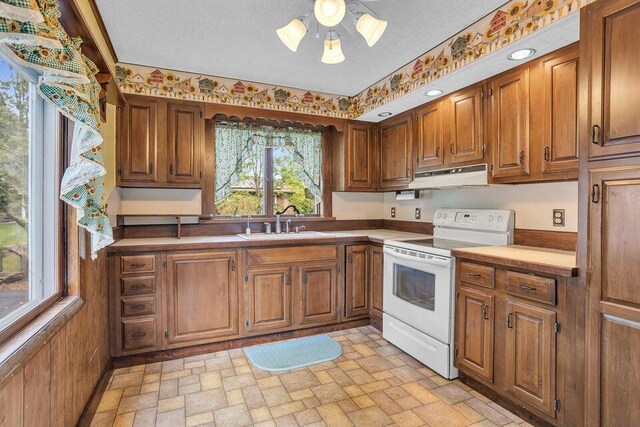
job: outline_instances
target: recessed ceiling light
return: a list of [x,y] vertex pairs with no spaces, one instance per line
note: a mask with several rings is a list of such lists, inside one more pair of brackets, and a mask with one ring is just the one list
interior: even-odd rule
[[388,117],[392,115],[392,113],[390,112],[382,112],[377,115],[380,117]]
[[536,53],[536,49],[527,48],[526,49],[522,49],[512,52],[508,57],[508,59],[513,60],[522,60],[532,56]]
[[428,91],[424,94],[427,96],[432,97],[440,95],[444,92],[443,91],[438,89],[433,89]]

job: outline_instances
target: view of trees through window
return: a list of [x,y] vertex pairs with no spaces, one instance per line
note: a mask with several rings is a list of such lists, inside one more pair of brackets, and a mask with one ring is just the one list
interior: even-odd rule
[[[301,165],[294,160],[293,152],[285,147],[267,147],[257,144],[250,145],[238,172],[238,179],[232,183],[229,194],[221,200],[216,200],[216,213],[223,216],[240,215],[272,215],[290,205],[295,205],[301,214],[308,215],[319,214],[321,199],[312,193],[301,177],[304,172]],[[269,204],[266,198],[269,193],[273,194],[273,198]],[[294,213],[292,210],[286,213]]]
[[28,241],[29,221],[28,217],[29,165],[30,83],[6,62],[0,59],[0,320],[29,301],[28,278]]

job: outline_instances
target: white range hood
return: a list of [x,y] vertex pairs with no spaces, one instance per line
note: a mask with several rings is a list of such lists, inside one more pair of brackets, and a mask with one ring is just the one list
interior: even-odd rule
[[414,181],[409,184],[409,189],[433,189],[478,186],[489,186],[488,168],[487,164],[478,164],[480,165],[467,166],[437,170],[436,171],[420,172],[415,173],[414,177]]

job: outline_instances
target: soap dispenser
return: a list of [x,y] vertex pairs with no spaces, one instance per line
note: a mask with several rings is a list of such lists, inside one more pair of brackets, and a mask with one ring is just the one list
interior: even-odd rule
[[250,225],[250,221],[252,217],[249,214],[247,217],[247,224],[245,232],[246,235],[250,235],[251,233]]

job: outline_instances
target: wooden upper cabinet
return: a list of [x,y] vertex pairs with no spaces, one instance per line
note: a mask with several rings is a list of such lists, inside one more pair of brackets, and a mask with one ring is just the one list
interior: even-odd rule
[[556,318],[556,312],[513,300],[507,298],[507,321],[505,355],[505,368],[506,380],[505,385],[508,392],[549,416],[555,417],[556,363],[556,336],[554,329]]
[[577,132],[578,128],[577,117],[578,100],[577,96],[578,82],[578,62],[579,56],[578,47],[575,46],[568,51],[560,55],[550,55],[541,61],[544,74],[544,102],[543,106],[544,120],[544,132],[542,142],[542,174],[572,171],[577,172],[578,166],[578,143]]
[[529,68],[520,68],[508,72],[490,80],[491,147],[492,165],[492,176],[496,178],[529,175]]
[[448,103],[448,111],[445,128],[446,155],[448,156],[448,163],[452,165],[481,161],[484,157],[485,150],[483,110],[483,95],[485,91],[484,84],[479,84],[450,95],[447,99]]
[[298,273],[297,282],[296,303],[298,310],[297,324],[303,324],[324,323],[338,320],[338,309],[337,305],[338,297],[337,293],[338,289],[337,284],[337,263],[335,262],[308,265],[302,265],[297,267]]
[[266,268],[249,271],[246,298],[248,303],[245,308],[247,312],[246,317],[248,321],[247,329],[249,333],[275,330],[291,327],[292,321],[291,266],[282,267]]
[[396,118],[384,122],[380,124],[381,135],[380,154],[380,185],[381,189],[390,189],[400,187],[404,187],[412,181],[413,169],[413,123],[411,114],[405,114]]
[[370,301],[371,312],[379,317],[382,317],[383,309],[383,288],[384,266],[384,252],[382,246],[370,246],[370,293],[371,303]]
[[369,250],[368,245],[358,245],[356,246],[348,246],[346,249],[346,269],[345,286],[345,313],[346,317],[351,317],[369,314]]
[[166,343],[169,348],[223,340],[239,335],[238,305],[237,256],[236,251],[212,251],[208,252],[180,253],[167,254],[167,266],[165,292],[167,313],[166,314]]
[[417,120],[417,138],[416,142],[417,148],[417,167],[420,168],[443,165],[444,161],[443,151],[444,123],[443,101],[437,101],[426,105],[418,110],[416,114]]
[[118,140],[118,154],[119,162],[117,174],[118,185],[124,185],[132,183],[152,184],[158,182],[157,152],[158,148],[158,102],[150,98],[131,98],[120,112],[120,134]]
[[588,82],[589,130],[591,131],[589,149],[589,158],[620,155],[631,153],[640,153],[640,121],[637,114],[640,109],[640,45],[640,2],[631,0],[599,1],[582,14],[583,23],[581,37],[582,49],[588,59],[589,73],[584,76]]
[[201,178],[201,162],[204,138],[204,121],[202,108],[199,104],[169,103],[167,109],[168,133],[168,182],[188,184],[200,184]]
[[372,140],[371,125],[362,123],[348,123],[346,130],[346,157],[345,162],[346,168],[345,172],[346,186],[346,190],[375,190],[377,185],[376,178],[376,167],[375,148]]
[[456,357],[457,365],[471,371],[490,382],[493,382],[494,366],[494,295],[488,292],[462,287],[459,291],[457,298],[457,318],[458,322],[456,332]]

